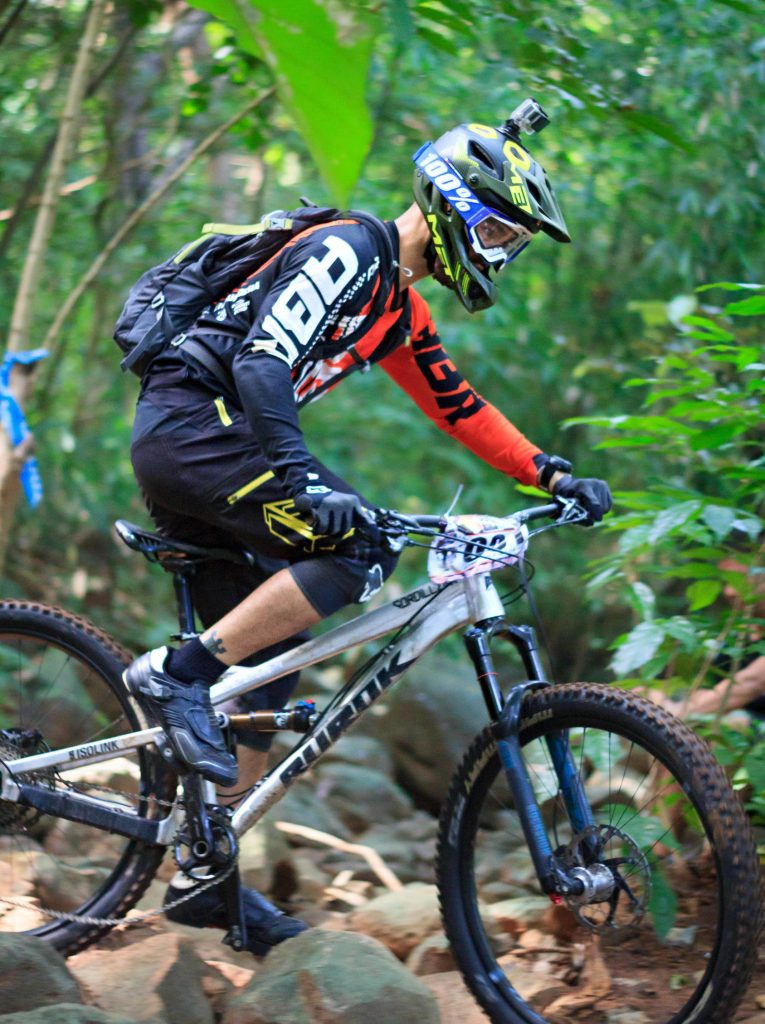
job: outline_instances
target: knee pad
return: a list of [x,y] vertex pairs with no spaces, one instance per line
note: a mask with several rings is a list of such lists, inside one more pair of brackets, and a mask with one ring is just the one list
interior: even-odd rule
[[398,559],[398,553],[391,552],[384,543],[357,542],[347,544],[324,556],[294,563],[289,569],[303,593],[319,614],[325,617],[351,603],[364,603],[380,590],[384,582],[392,573]]

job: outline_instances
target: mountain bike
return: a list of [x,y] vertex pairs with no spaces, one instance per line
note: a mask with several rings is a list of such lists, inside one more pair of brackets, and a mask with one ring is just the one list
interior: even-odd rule
[[[436,641],[460,629],[487,709],[487,722],[456,771],[439,823],[436,873],[445,930],[465,982],[490,1019],[501,1024],[552,1024],[561,1020],[607,1022],[617,1012],[637,1007],[652,1024],[725,1024],[731,1020],[753,972],[762,918],[760,871],[746,814],[706,744],[683,724],[642,697],[610,685],[548,682],[532,627],[510,623],[492,574],[497,568],[520,574],[520,590],[527,590],[527,548],[538,532],[584,522],[587,514],[573,502],[557,500],[503,518],[414,516],[378,509],[373,524],[394,545],[427,545],[429,582],[256,667],[231,667],[211,691],[214,705],[354,647],[387,638],[321,710],[305,700],[287,708],[222,717],[232,741],[246,729],[296,732],[296,745],[234,808],[220,806],[214,786],[176,762],[160,728],[149,725],[120,678],[132,655],[91,623],[60,609],[21,601],[0,602],[0,930],[35,934],[67,955],[88,945],[122,920],[143,894],[169,848],[180,868],[204,887],[220,885],[231,922],[225,941],[240,949],[244,938],[236,855],[239,840]],[[196,634],[189,582],[201,560],[247,562],[250,553],[188,546],[119,520],[117,530],[124,542],[174,574],[181,642]],[[503,914],[508,896],[536,894],[570,931],[566,942],[549,935],[534,949]],[[503,686],[491,649],[498,641],[517,651],[526,679]]]

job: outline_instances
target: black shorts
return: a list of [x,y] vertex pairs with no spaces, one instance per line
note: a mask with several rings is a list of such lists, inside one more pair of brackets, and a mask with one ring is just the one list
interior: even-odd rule
[[[349,603],[365,601],[380,588],[395,566],[397,557],[383,544],[356,535],[338,545],[315,535],[295,513],[293,503],[269,467],[242,412],[208,390],[177,372],[152,379],[143,391],[137,407],[131,453],[134,471],[152,518],[164,535],[204,546],[245,547],[256,556],[256,568],[221,563],[207,563],[192,579],[192,593],[196,611],[206,629],[269,577],[286,566],[311,605],[323,618]],[[297,673],[244,696],[242,704],[250,709],[283,706],[297,683]],[[316,460],[315,471],[322,482],[339,491],[359,493]],[[305,640],[305,633],[258,652],[248,663],[258,663]]]

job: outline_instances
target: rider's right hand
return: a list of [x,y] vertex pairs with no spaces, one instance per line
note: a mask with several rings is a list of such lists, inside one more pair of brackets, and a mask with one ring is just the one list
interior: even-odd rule
[[558,479],[553,486],[553,494],[558,497],[576,500],[589,515],[592,522],[600,522],[605,514],[609,512],[613,504],[611,492],[606,482],[596,478],[578,478],[567,474]]
[[329,490],[319,493],[304,493],[296,497],[295,502],[296,509],[302,514],[307,513],[314,533],[325,536],[342,537],[350,531],[356,518],[363,517],[363,506],[357,495],[333,490]]

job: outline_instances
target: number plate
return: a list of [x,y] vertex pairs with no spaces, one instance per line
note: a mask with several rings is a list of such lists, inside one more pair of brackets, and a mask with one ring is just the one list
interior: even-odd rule
[[524,556],[528,543],[528,528],[511,517],[501,519],[483,515],[467,515],[448,518],[443,534],[431,544],[428,560],[428,576],[434,584],[440,584],[514,565]]

